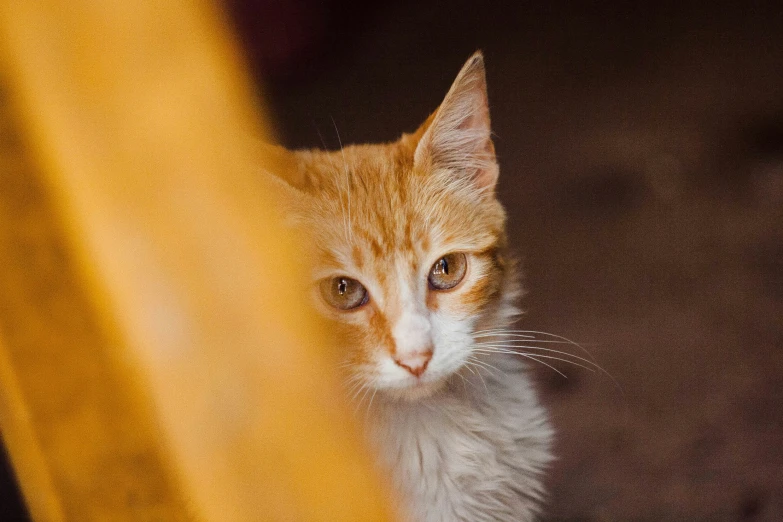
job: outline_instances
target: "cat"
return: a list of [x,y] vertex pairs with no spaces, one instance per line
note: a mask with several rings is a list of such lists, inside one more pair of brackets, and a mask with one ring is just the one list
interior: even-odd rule
[[508,252],[505,228],[506,214],[495,194],[499,171],[492,142],[483,55],[479,51],[466,62],[438,109],[413,133],[387,144],[346,146],[337,151],[275,149],[281,189],[291,221],[305,234],[312,249],[312,298],[317,308],[332,324],[345,351],[348,377],[366,415],[366,433],[382,467],[390,473],[404,519],[416,521],[534,521],[545,495],[542,476],[553,457],[550,449],[553,432],[546,410],[540,404],[522,358],[513,348],[517,335],[508,329],[519,313],[514,303],[521,294],[515,262]]

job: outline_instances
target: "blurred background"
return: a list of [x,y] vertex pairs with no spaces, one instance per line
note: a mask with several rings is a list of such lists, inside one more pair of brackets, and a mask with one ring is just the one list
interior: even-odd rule
[[[501,167],[500,197],[509,211],[511,245],[523,261],[527,291],[521,328],[556,333],[583,343],[620,385],[619,391],[608,377],[561,365],[567,380],[543,366],[534,370],[558,433],[546,521],[783,521],[783,7],[780,3],[664,2],[651,3],[408,1],[375,4],[348,0],[227,0],[226,5],[284,145],[297,148],[339,147],[338,132],[343,143],[388,141],[416,128],[439,103],[465,59],[477,48],[485,52],[496,147]],[[1,469],[0,520],[25,520],[8,466]]]

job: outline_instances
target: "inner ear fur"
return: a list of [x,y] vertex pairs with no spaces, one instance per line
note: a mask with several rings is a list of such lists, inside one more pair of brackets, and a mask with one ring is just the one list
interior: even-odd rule
[[491,129],[483,55],[478,52],[469,58],[460,71],[440,106],[412,136],[420,136],[414,156],[414,164],[420,168],[432,170],[443,169],[447,170],[454,176],[470,182],[479,191],[493,192],[496,185],[498,174],[494,145],[491,139]]

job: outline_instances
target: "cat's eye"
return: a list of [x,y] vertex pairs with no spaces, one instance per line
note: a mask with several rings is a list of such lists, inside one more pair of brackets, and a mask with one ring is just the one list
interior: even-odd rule
[[349,310],[357,308],[366,303],[369,299],[369,295],[365,287],[359,281],[347,277],[340,276],[326,279],[320,282],[320,291],[325,301],[330,305],[341,310]]
[[461,282],[464,277],[467,270],[467,259],[464,253],[452,253],[444,256],[437,261],[432,267],[429,274],[428,279],[431,288],[437,290],[447,290],[452,288]]

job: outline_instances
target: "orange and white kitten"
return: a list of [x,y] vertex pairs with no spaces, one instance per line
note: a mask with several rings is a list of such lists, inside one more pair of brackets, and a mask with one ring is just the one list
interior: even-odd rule
[[544,494],[540,475],[552,458],[550,451],[552,429],[519,356],[509,349],[514,334],[506,331],[518,312],[513,303],[520,293],[514,264],[507,254],[504,210],[494,195],[498,172],[491,135],[483,56],[477,52],[464,65],[440,107],[417,131],[389,144],[348,146],[339,151],[276,151],[288,166],[277,174],[284,180],[290,215],[312,246],[313,296],[321,312],[333,322],[343,344],[351,381],[367,415],[367,432],[381,463],[392,475],[406,518],[417,521],[522,521],[534,519]]

